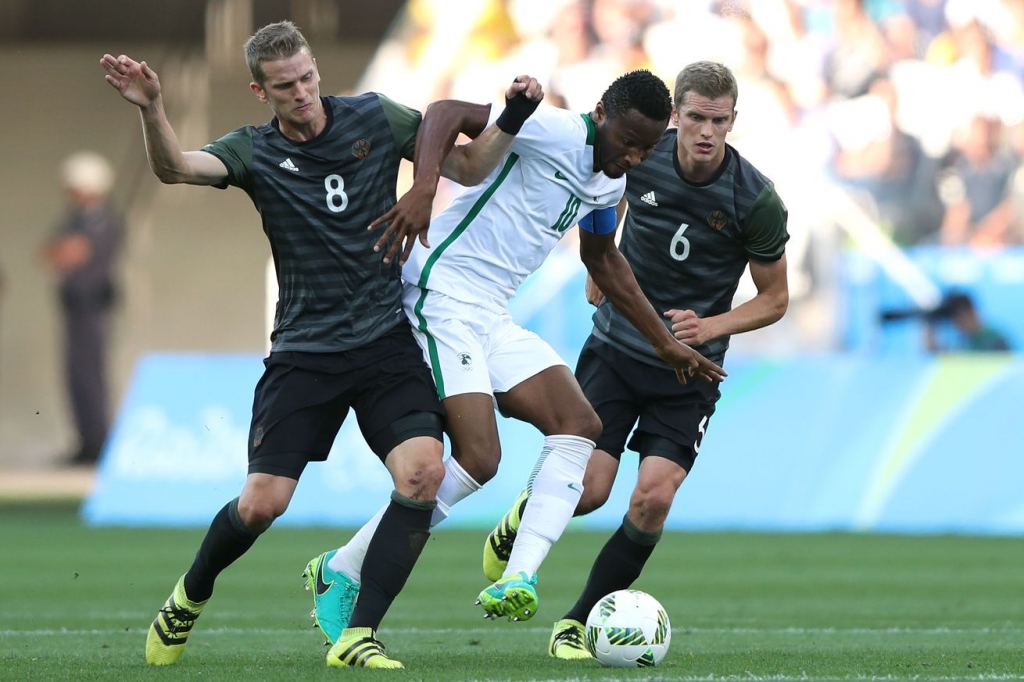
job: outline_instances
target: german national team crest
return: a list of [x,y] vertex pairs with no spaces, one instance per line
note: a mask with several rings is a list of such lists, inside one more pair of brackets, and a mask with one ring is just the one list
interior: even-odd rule
[[365,159],[371,151],[371,145],[369,141],[365,139],[361,139],[352,144],[352,154],[357,158],[361,160]]
[[708,225],[717,231],[721,231],[726,225],[728,220],[726,214],[720,210],[714,210],[708,217]]

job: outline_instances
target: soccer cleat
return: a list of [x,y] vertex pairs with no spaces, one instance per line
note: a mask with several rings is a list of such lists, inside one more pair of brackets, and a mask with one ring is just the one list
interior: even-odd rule
[[327,564],[338,550],[334,549],[309,561],[303,573],[306,590],[313,592],[314,607],[310,614],[330,645],[337,642],[343,630],[348,627],[359,590],[359,584],[343,573],[332,570]]
[[481,592],[477,599],[476,604],[482,606],[485,612],[485,618],[507,617],[511,621],[523,621],[528,620],[536,614],[539,604],[539,597],[534,586],[537,581],[536,574],[528,576],[524,571],[516,574],[503,578]]
[[483,569],[486,579],[495,582],[501,579],[509,560],[521,520],[529,498],[528,490],[524,489],[516,499],[511,509],[507,512],[485,540],[483,555]]
[[376,639],[374,630],[370,628],[346,628],[327,654],[326,661],[329,667],[357,667],[387,669],[400,669],[405,667],[402,663],[387,656],[384,645]]
[[208,601],[194,602],[187,598],[184,587],[184,575],[176,583],[172,593],[158,613],[148,632],[145,651],[146,663],[153,665],[169,665],[175,663],[184,651],[187,640],[193,626]]
[[580,660],[594,658],[586,648],[584,637],[584,625],[573,619],[564,619],[555,623],[549,644],[548,656],[566,660]]

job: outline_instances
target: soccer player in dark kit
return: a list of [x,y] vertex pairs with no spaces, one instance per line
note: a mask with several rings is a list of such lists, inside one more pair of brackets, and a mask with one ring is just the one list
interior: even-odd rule
[[[422,115],[375,92],[351,97],[320,96],[318,67],[305,38],[290,21],[261,27],[244,45],[254,96],[270,106],[275,118],[263,126],[243,126],[197,151],[183,152],[165,114],[159,76],[144,62],[107,54],[101,60],[109,84],[140,110],[150,167],[162,182],[243,188],[258,210],[274,256],[280,297],[265,371],[256,388],[249,442],[249,468],[243,491],[216,515],[192,563],[153,622],[146,642],[146,661],[159,666],[174,663],[182,654],[191,629],[212,595],[216,576],[245,553],[286,509],[307,462],[325,460],[350,407],[367,442],[391,473],[396,488],[367,552],[367,580],[337,656],[328,656],[328,665],[401,669],[376,638],[376,629],[406,581],[429,535],[429,522],[443,474],[442,411],[433,382],[402,309],[399,262],[407,258],[417,235],[425,234],[440,174],[467,185],[478,184],[507,152],[515,132],[544,96],[537,81],[521,75],[506,92],[506,109],[489,128],[490,106],[450,101],[435,103]],[[396,183],[401,160],[415,158],[415,185],[396,205]],[[476,139],[472,143],[451,149],[460,131]],[[384,232],[366,229],[390,221]]]

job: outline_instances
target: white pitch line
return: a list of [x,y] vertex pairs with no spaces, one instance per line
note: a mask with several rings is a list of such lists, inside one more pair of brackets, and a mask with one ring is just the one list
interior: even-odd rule
[[[806,635],[837,636],[860,635],[948,635],[952,636],[1001,634],[1018,635],[1024,633],[1024,629],[1015,627],[997,628],[990,627],[970,628],[851,628],[847,629],[831,628],[692,628],[681,627],[671,629],[675,636],[721,634],[788,635],[801,636]],[[17,630],[13,629],[0,630],[0,637],[26,636],[140,634],[147,632],[149,628],[69,629],[54,629]],[[497,633],[512,633],[513,629],[503,630],[493,627],[459,628],[385,628],[380,631],[385,634],[410,635],[487,635]],[[307,635],[316,630],[311,627],[281,628],[258,628],[216,627],[196,630],[204,635],[235,635],[239,634],[280,635],[294,634]],[[514,627],[514,633],[550,633],[550,627]]]

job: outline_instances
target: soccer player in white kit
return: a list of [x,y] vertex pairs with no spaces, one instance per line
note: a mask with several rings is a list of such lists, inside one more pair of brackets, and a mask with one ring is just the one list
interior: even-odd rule
[[[518,132],[506,157],[481,184],[467,190],[430,223],[430,247],[416,247],[403,270],[405,289],[403,302],[446,411],[446,428],[452,447],[431,525],[446,519],[451,506],[474,492],[495,475],[501,454],[494,410],[536,426],[546,438],[527,487],[529,500],[503,577],[478,595],[487,616],[526,621],[537,611],[536,571],[570,520],[582,492],[584,471],[603,427],[564,360],[537,335],[516,325],[508,312],[509,302],[527,276],[536,270],[570,227],[580,224],[580,255],[592,278],[652,344],[659,356],[676,369],[681,382],[694,375],[709,381],[722,380],[725,371],[674,338],[640,290],[630,268],[615,245],[615,208],[624,193],[626,172],[647,158],[667,127],[672,103],[664,81],[647,71],[633,71],[615,80],[591,113],[582,115],[551,107],[538,107]],[[313,559],[306,568],[309,585],[343,584],[330,599],[315,596],[315,618],[330,641],[361,581],[361,560],[377,519],[369,521],[344,547]]]

